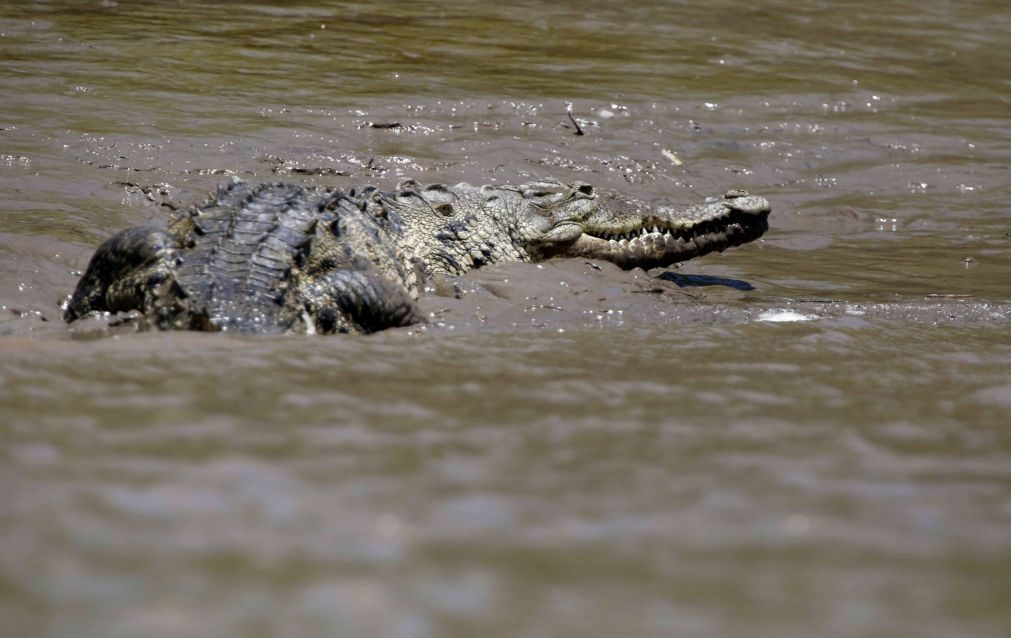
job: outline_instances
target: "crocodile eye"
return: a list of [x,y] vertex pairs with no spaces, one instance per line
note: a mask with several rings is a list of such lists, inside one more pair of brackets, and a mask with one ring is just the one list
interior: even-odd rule
[[330,229],[333,235],[339,237],[341,235],[339,225],[340,220],[339,218],[335,220],[330,225]]
[[453,215],[455,211],[453,206],[449,203],[441,203],[434,207],[437,212],[442,215],[448,217]]
[[588,196],[593,196],[593,186],[589,184],[580,184],[576,190],[581,193]]

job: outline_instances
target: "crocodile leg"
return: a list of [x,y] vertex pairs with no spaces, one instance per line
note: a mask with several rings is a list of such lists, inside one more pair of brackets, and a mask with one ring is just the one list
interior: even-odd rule
[[349,332],[358,333],[371,333],[388,328],[406,326],[423,320],[422,314],[415,301],[404,287],[371,270],[342,270],[328,272],[303,288],[301,294],[307,312],[314,323],[315,329],[323,333]]
[[69,323],[93,311],[116,312],[134,310],[146,310],[153,301],[154,297],[171,278],[176,246],[171,236],[162,228],[146,226],[128,229],[113,236],[97,249],[64,312],[64,319]]

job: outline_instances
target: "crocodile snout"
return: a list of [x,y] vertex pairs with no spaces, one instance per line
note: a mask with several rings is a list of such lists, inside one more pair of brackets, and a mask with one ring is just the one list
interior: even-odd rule
[[771,207],[768,201],[763,197],[751,195],[745,189],[734,189],[726,192],[724,196],[724,204],[731,210],[747,214],[759,216],[767,216],[771,211]]

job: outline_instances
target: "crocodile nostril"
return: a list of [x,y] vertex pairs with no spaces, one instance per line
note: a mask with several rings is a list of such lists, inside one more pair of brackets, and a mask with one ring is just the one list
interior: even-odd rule
[[589,196],[593,196],[593,186],[589,184],[580,184],[577,189],[579,193]]

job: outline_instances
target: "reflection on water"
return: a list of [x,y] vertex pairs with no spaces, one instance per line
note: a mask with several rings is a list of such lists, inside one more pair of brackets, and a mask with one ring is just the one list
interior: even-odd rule
[[754,286],[745,281],[730,278],[702,275],[698,275],[682,274],[670,271],[659,274],[656,278],[665,281],[670,281],[682,287],[726,286],[737,290],[746,291],[755,290]]
[[[520,635],[1003,636],[1011,629],[1008,527],[1011,521],[1009,289],[1007,85],[1006,8],[1002,3],[717,3],[688,8],[661,3],[398,3],[33,3],[0,10],[0,404],[0,617],[15,636],[341,635],[426,636]],[[390,186],[403,174],[429,181],[507,182],[548,174],[686,204],[740,186],[773,201],[772,229],[764,241],[652,275],[577,260],[481,270],[464,282],[462,298],[426,296],[427,326],[362,338],[244,338],[191,334],[134,334],[90,320],[69,331],[56,308],[99,241],[120,228],[159,220],[229,177],[349,186],[369,182]],[[574,136],[569,107],[587,135]]]

